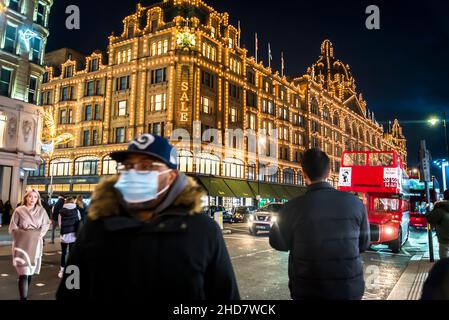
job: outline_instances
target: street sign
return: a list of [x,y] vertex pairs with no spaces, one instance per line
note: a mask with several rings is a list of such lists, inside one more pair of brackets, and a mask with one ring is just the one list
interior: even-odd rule
[[419,153],[420,162],[421,176],[421,180],[425,182],[431,182],[431,175],[430,171],[431,167],[430,162],[430,153],[427,149],[425,140],[421,140],[421,147]]

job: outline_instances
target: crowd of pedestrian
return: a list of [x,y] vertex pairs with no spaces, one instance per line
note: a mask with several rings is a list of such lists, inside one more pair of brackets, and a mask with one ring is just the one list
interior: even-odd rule
[[[60,195],[54,206],[49,205],[48,198],[41,201],[39,192],[31,190],[26,193],[22,204],[14,212],[9,229],[13,236],[13,262],[18,274],[20,299],[27,299],[28,287],[34,274],[39,274],[43,249],[43,237],[51,225],[51,239],[54,244],[56,227],[60,226],[61,258],[58,276],[62,279],[56,295],[59,300],[93,299],[196,300],[223,301],[240,299],[236,277],[220,228],[211,218],[201,214],[201,199],[205,191],[194,179],[177,170],[176,150],[166,138],[145,134],[130,143],[127,151],[111,153],[110,157],[118,163],[116,176],[103,178],[95,190],[88,210],[83,198]],[[318,148],[304,152],[301,161],[308,192],[286,203],[270,233],[270,245],[276,250],[289,252],[288,275],[291,298],[295,300],[321,299],[328,300],[361,300],[365,292],[362,253],[370,247],[370,235],[366,209],[360,199],[354,195],[338,191],[326,182],[330,171],[330,158]],[[449,299],[449,263],[447,257],[449,218],[449,190],[443,202],[436,204],[434,210],[428,214],[429,221],[437,227],[441,260],[432,271],[424,287],[423,299]],[[79,290],[66,288],[66,279],[72,274],[64,272],[67,265],[77,266],[81,276]]]

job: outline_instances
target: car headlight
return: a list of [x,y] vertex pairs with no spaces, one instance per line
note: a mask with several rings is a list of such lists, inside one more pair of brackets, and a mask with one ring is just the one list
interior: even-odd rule
[[278,217],[274,216],[271,218],[271,220],[274,224],[275,223],[278,221]]

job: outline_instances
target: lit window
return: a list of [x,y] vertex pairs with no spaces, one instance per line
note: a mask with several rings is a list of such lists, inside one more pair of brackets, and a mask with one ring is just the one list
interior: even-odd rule
[[166,38],[163,43],[163,52],[164,54],[168,53],[168,41]]
[[119,101],[118,106],[118,116],[126,116],[127,103],[126,99],[125,101]]
[[164,93],[165,94],[160,94],[151,96],[151,105],[150,107],[151,111],[159,111],[166,110],[166,94]]
[[231,108],[231,122],[233,123],[237,122],[237,109],[235,108]]

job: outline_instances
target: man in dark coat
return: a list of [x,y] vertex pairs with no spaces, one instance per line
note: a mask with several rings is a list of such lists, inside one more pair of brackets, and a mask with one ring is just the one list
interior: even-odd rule
[[439,253],[440,259],[449,258],[449,190],[444,191],[444,200],[439,202],[435,203],[434,209],[426,215],[427,219],[429,223],[436,227],[436,231],[439,244]]
[[[201,214],[201,198],[205,193],[195,180],[178,171],[176,151],[163,137],[146,134],[130,143],[126,152],[113,153],[111,157],[118,162],[119,176],[104,178],[94,192],[88,214],[88,221],[80,233],[67,262],[67,268],[57,293],[57,299],[63,300],[82,299],[120,299],[143,300],[147,301],[162,300],[171,301],[202,300],[223,301],[240,299],[234,272],[220,228],[212,219]],[[79,267],[80,283],[80,290],[70,290],[66,285],[66,281],[72,274],[68,271],[70,265]]]
[[311,149],[304,153],[301,162],[305,180],[308,189],[305,195],[292,200],[284,206],[280,213],[278,224],[274,226],[270,234],[270,243],[273,248],[282,251],[289,251],[289,287],[292,299],[296,300],[311,299],[342,300],[358,300],[362,298],[365,285],[364,281],[362,260],[360,254],[370,246],[369,228],[366,211],[362,202],[354,195],[337,191],[326,181],[330,171],[330,161],[327,155],[319,149]]
[[51,239],[51,243],[53,243],[54,245],[55,233],[56,229],[58,225],[59,211],[63,208],[65,201],[65,197],[64,195],[60,195],[52,210],[52,226]]

